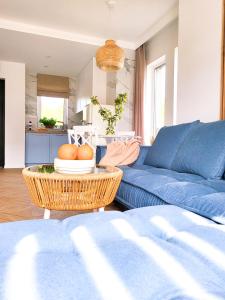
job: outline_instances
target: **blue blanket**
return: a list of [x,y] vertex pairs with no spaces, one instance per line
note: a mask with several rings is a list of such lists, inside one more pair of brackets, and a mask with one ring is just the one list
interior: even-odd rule
[[225,299],[225,226],[216,224],[212,221],[175,206],[162,205],[131,210],[124,213],[118,212],[90,213],[68,218],[63,221],[53,220],[40,220],[6,223],[0,224],[0,300],[7,300],[130,300],[215,299]]
[[156,168],[144,165],[137,165],[139,166],[127,167],[121,167],[124,173],[123,178],[123,182],[147,192],[156,197],[156,199],[160,199],[169,204],[172,204],[190,210],[203,216],[211,219],[221,224],[225,224],[225,180],[207,180],[200,176],[186,173],[179,173],[171,170]]

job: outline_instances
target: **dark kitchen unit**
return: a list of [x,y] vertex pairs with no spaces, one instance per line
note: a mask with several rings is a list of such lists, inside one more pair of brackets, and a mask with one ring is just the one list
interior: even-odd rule
[[5,80],[1,79],[0,80],[0,167],[4,167],[5,161]]

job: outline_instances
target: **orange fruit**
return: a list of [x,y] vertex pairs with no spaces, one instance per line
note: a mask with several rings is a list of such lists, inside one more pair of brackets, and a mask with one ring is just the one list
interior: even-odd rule
[[79,147],[78,148],[77,155],[77,159],[80,160],[89,160],[93,159],[93,154],[94,156],[93,150],[88,144],[84,144]]
[[74,144],[64,144],[60,146],[58,150],[58,158],[65,160],[75,160],[77,157],[78,147]]

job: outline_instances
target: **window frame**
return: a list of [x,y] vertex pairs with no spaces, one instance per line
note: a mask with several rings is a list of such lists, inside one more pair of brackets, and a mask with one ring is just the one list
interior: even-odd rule
[[174,48],[174,76],[173,95],[173,125],[176,125],[177,123],[177,102],[178,84],[178,57],[179,53],[178,46]]
[[[58,97],[53,97],[41,96],[37,96],[37,115],[38,119],[37,121],[39,126],[39,121],[41,118],[41,99],[42,97],[53,98],[57,98],[64,99],[64,103],[63,116],[63,123],[65,123],[61,125],[66,126],[68,126],[68,98]],[[51,101],[50,99],[49,101]]]
[[[159,58],[155,60],[147,65],[146,84],[146,92],[144,106],[144,113],[145,135],[144,139],[146,144],[150,144],[157,134],[155,126],[155,113],[156,109],[155,98],[155,71],[156,69],[165,65],[166,69],[165,70],[165,98],[166,96],[166,82],[167,72],[166,55],[164,55]],[[149,111],[151,117],[149,123]]]

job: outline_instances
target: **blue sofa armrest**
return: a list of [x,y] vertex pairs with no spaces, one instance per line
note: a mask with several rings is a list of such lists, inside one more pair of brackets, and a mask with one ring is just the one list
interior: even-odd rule
[[140,146],[140,151],[138,159],[130,166],[134,166],[143,165],[148,152],[151,147],[152,146]]
[[[149,150],[151,146],[140,146],[140,153],[138,158],[132,165],[132,166],[143,165],[144,161]],[[104,156],[106,152],[107,146],[97,146],[96,151],[96,163],[98,164],[103,156]]]

